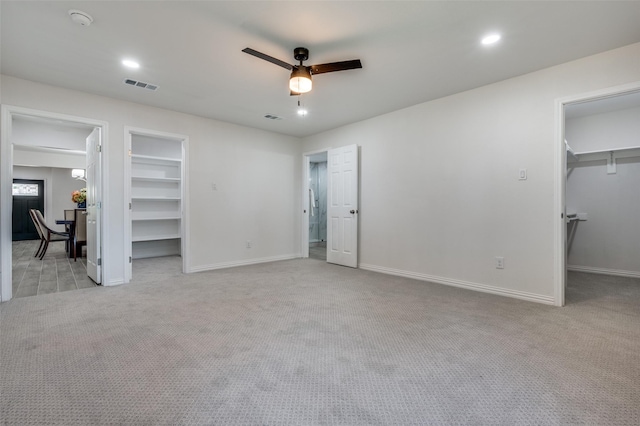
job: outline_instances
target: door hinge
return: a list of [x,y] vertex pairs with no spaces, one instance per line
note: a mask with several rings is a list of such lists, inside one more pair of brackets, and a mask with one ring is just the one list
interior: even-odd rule
[[96,145],[96,151],[100,153],[101,153],[101,145]]
[[129,256],[129,263],[132,263],[132,258],[133,257]]
[[101,202],[97,202],[96,205],[97,203],[97,208],[100,209],[101,207]]
[[133,156],[132,155],[132,150],[130,149],[129,148],[128,153],[129,157]]
[[130,201],[129,206],[129,210],[133,209],[132,208],[132,204]]
[[100,266],[101,266],[101,258],[98,258],[97,261],[97,265]]

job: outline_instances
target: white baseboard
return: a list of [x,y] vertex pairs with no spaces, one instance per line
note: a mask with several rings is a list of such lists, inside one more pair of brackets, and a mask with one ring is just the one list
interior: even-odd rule
[[107,283],[103,283],[102,285],[105,286],[113,286],[125,284],[125,283],[124,279],[119,279],[115,280],[111,280]]
[[261,258],[244,260],[227,262],[223,262],[214,264],[197,266],[193,267],[187,269],[187,273],[191,273],[207,271],[242,266],[264,263],[300,258],[300,255],[294,254],[290,254],[288,255],[276,256]]
[[554,298],[551,296],[547,296],[514,290],[507,289],[476,283],[448,278],[429,275],[415,272],[400,270],[368,264],[360,264],[359,268],[366,270],[425,281],[477,291],[503,296],[539,303],[550,305],[554,305]]
[[574,265],[567,265],[567,270],[571,271],[591,273],[598,274],[618,276],[636,278],[640,278],[640,272],[634,271],[616,270],[612,269],[591,267]]

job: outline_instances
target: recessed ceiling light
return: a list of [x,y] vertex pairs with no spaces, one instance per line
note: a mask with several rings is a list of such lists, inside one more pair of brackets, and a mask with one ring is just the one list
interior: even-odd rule
[[301,108],[299,109],[298,109],[297,113],[299,116],[303,116],[303,117],[307,115],[307,110],[302,108]]
[[497,42],[501,39],[501,35],[499,34],[490,34],[492,35],[485,36],[481,41],[483,45],[489,45],[493,44]]
[[140,68],[140,64],[137,62],[132,60],[126,59],[122,61],[122,63],[123,65],[129,68],[136,69]]

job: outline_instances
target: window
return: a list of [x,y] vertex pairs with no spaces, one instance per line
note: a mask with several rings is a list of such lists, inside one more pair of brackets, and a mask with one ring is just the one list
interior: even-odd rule
[[23,196],[36,197],[39,195],[39,191],[38,184],[27,184],[13,183],[12,190],[12,196]]

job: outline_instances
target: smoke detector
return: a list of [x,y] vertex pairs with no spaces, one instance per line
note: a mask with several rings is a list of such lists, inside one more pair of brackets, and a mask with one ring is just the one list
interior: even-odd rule
[[73,22],[82,26],[89,26],[93,22],[93,18],[88,13],[78,10],[73,9],[68,11],[68,14]]

